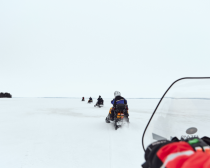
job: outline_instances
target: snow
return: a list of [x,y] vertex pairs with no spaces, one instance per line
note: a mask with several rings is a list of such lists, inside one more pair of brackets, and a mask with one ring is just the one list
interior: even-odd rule
[[79,99],[63,98],[13,98],[11,99],[0,99],[0,159],[1,157],[0,167],[9,168],[97,168],[121,168],[126,167],[139,168],[144,161],[144,153],[142,147],[142,135],[145,127],[152,113],[158,102],[158,99],[128,99],[130,118],[130,124],[125,124],[116,131],[112,123],[105,123],[105,119],[111,106],[110,99],[104,99],[104,108],[93,107],[96,99],[93,99],[93,104],[88,104],[87,101],[83,102]]

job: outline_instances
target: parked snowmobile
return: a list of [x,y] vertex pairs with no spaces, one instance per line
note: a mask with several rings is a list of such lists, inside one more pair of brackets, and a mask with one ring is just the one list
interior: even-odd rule
[[[157,151],[154,153],[151,148],[158,144],[165,143],[167,144],[173,142],[186,142],[191,145],[194,151],[197,151],[197,149],[204,151],[207,149],[206,146],[210,147],[210,135],[208,129],[210,126],[210,77],[190,77],[179,79],[173,83],[171,85],[166,91],[160,100],[151,117],[144,131],[142,138],[142,145],[145,152],[145,156],[146,162],[141,166],[145,168],[149,167],[153,168],[152,164],[154,164],[154,167],[158,167],[155,160],[148,159],[149,155],[151,151],[155,154]],[[169,167],[166,166],[169,162],[166,163],[159,158],[157,159],[161,160],[162,167]],[[155,155],[154,159],[159,156]],[[175,153],[172,154],[175,156]]]
[[[116,130],[123,125],[125,119],[128,123],[129,121],[128,117],[126,117],[127,111],[128,109],[126,104],[119,104],[115,106],[117,107],[115,108],[113,108],[114,116],[113,123],[114,121],[114,126],[115,130]],[[110,119],[106,118],[105,121],[108,123],[110,123]],[[107,116],[110,117],[110,116],[111,115]]]

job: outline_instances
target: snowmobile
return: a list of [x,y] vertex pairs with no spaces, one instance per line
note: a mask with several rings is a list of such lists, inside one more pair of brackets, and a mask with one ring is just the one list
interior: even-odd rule
[[210,126],[210,77],[187,77],[179,79],[172,83],[163,95],[156,107],[144,131],[142,138],[142,146],[145,152],[146,147],[158,140],[167,140],[171,141],[175,136],[180,140],[186,140],[197,137],[203,139],[204,137],[208,138],[208,129]]
[[[126,120],[129,124],[129,120],[126,114],[127,114],[127,111],[128,109],[126,104],[118,104],[117,106],[116,104],[116,109],[115,107],[113,111],[114,113],[114,120],[113,118],[114,126],[115,130],[116,130],[124,124],[124,120]],[[110,119],[109,121],[106,117],[105,121],[108,123],[110,123]]]
[[102,103],[97,103],[93,106],[95,107],[99,107],[99,108],[103,107],[103,103],[101,102]]
[[92,103],[94,101],[92,100],[88,100],[88,103]]
[[99,107],[99,108],[103,107],[103,101],[104,103],[103,98],[101,102],[97,102],[94,106],[95,107]]
[[85,101],[84,97],[83,96],[81,101]]

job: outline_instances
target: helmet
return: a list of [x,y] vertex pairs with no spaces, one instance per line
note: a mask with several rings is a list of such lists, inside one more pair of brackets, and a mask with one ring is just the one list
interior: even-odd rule
[[121,96],[121,93],[119,91],[115,91],[114,94],[115,98],[117,96]]

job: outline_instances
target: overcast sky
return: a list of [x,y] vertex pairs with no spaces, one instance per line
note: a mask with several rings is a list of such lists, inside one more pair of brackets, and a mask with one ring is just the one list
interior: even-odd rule
[[1,0],[0,11],[0,92],[9,92],[15,97],[90,97],[88,96],[96,97],[100,94],[103,97],[112,97],[115,90],[121,91],[123,97],[161,97],[170,84],[177,79],[183,77],[195,77],[210,76],[210,0],[197,1],[193,0],[179,0],[173,1],[153,0],[149,1],[137,0],[29,0]]

